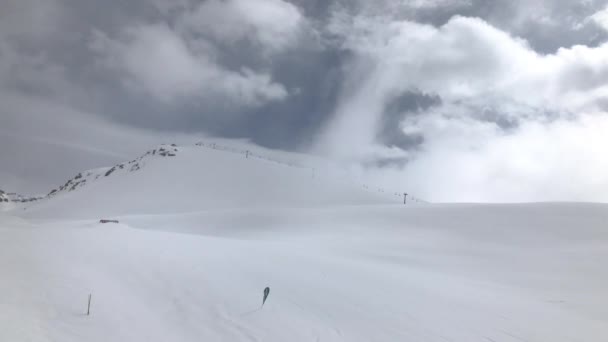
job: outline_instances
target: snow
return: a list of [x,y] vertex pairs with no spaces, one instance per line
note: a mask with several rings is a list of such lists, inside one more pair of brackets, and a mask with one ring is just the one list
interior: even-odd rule
[[[175,157],[146,156],[143,168],[131,173],[125,169],[35,203],[12,204],[0,214],[0,341],[454,341],[555,341],[602,341],[608,334],[608,229],[608,206],[602,204],[550,203],[507,205],[453,204],[403,205],[399,196],[370,190],[343,178],[312,176],[307,169],[197,146],[179,147]],[[99,224],[99,218],[118,219],[120,224]],[[264,287],[272,289],[265,305],[261,308]],[[91,316],[86,315],[88,294],[92,294]]]
[[255,208],[320,207],[335,205],[380,204],[399,203],[403,198],[392,193],[372,191],[347,179],[338,179],[334,177],[320,177],[310,168],[282,162],[278,159],[265,159],[203,146],[186,146],[174,147],[165,144],[132,161],[115,166],[83,173],[83,177],[65,185],[70,189],[77,184],[78,191],[64,191],[28,209],[28,217],[93,218],[124,214],[179,213],[206,210]]

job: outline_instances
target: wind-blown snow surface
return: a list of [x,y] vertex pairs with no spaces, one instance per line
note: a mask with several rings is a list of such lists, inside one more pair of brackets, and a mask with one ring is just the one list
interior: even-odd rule
[[[170,159],[151,159],[140,171],[109,176],[82,187],[24,207],[17,203],[0,215],[0,341],[372,341],[553,341],[604,341],[608,335],[608,206],[596,204],[446,205],[402,206],[396,198],[354,187],[347,182],[313,177],[302,170],[216,151],[182,150]],[[266,305],[260,309],[264,287],[272,288]],[[97,224],[101,218],[119,218],[120,224]],[[92,293],[91,316],[85,316],[88,293]]]

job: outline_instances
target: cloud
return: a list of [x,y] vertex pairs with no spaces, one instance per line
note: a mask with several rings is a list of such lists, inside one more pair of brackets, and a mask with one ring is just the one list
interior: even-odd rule
[[593,23],[605,30],[608,31],[608,7],[604,9],[595,13],[591,16],[589,18]]
[[179,102],[194,98],[208,98],[220,97],[227,101],[233,101],[239,105],[256,106],[264,102],[284,99],[287,95],[287,90],[281,85],[273,82],[270,75],[245,68],[235,71],[225,69],[214,60],[211,47],[200,48],[196,52],[188,46],[188,42],[167,26],[162,24],[129,27],[116,38],[111,38],[99,31],[95,32],[91,47],[99,56],[102,65],[124,76],[125,85],[131,90],[148,92],[154,98],[164,102]]
[[500,1],[474,0],[401,1],[391,0],[378,0],[373,2],[367,1],[337,1],[345,7],[352,8],[351,15],[365,14],[371,16],[390,17],[389,21],[398,20],[407,20],[437,27],[442,26],[455,16],[460,16],[481,19],[493,26],[512,35],[525,38],[534,50],[541,53],[552,53],[561,47],[570,47],[576,45],[582,45],[595,46],[601,44],[608,36],[605,31],[594,25],[585,25],[586,18],[608,5],[608,0],[589,0],[581,1],[559,0],[539,0],[531,2],[524,0]]
[[24,39],[23,43],[40,43],[43,39],[48,38],[62,31],[64,25],[66,13],[66,9],[63,3],[57,0],[4,0],[2,4],[2,11],[0,11],[0,38],[4,37],[19,38]]
[[512,133],[507,134],[494,124],[475,120],[465,116],[448,118],[438,113],[430,113],[420,119],[416,126],[425,132],[425,143],[423,149],[404,170],[389,172],[391,180],[401,179],[403,186],[424,197],[439,201],[465,201],[480,202],[504,201],[508,202],[560,200],[571,201],[607,201],[608,177],[605,172],[608,162],[602,157],[608,144],[608,137],[604,134],[608,128],[608,114],[586,113],[573,120],[561,119],[546,124],[534,121],[526,121]]
[[65,91],[75,91],[67,79],[66,71],[65,67],[50,60],[43,54],[23,54],[16,48],[0,40],[0,88],[25,91],[38,94],[47,94],[61,97],[65,95]]
[[510,35],[477,18],[455,17],[440,28],[407,21],[393,22],[388,25],[371,20],[353,23],[355,35],[344,32],[352,28],[340,28],[346,37],[346,46],[374,63],[382,63],[373,73],[382,79],[380,85],[397,91],[414,87],[426,92],[436,93],[445,99],[452,99],[500,94],[531,105],[576,109],[587,104],[592,105],[593,99],[582,98],[590,90],[602,90],[607,70],[608,44],[592,48],[578,45],[571,48],[563,48],[552,54],[542,55],[532,50],[525,40]]
[[53,187],[58,186],[77,173],[89,169],[108,166],[131,159],[141,154],[152,147],[161,143],[192,143],[201,139],[200,135],[196,136],[165,132],[158,132],[128,127],[105,119],[96,114],[83,111],[51,101],[41,96],[24,96],[14,92],[4,91],[0,95],[0,100],[3,105],[0,111],[0,154],[2,162],[0,166],[0,185],[3,190],[16,191],[28,194],[46,193]]
[[[607,142],[599,133],[607,122],[606,101],[608,97],[608,43],[596,47],[578,46],[562,48],[552,54],[541,54],[533,50],[526,41],[498,29],[478,18],[455,17],[440,27],[401,20],[386,22],[386,18],[354,17],[335,17],[332,29],[335,35],[343,37],[343,46],[355,54],[349,65],[350,75],[333,119],[319,140],[316,150],[339,159],[355,163],[401,155],[409,161],[404,168],[398,168],[402,176],[387,177],[393,182],[401,182],[434,200],[476,200],[483,201],[545,198],[550,199],[582,199],[586,194],[596,200],[607,200],[608,182],[595,171],[605,168],[602,155]],[[404,137],[418,138],[416,148],[400,151],[386,147],[378,136],[383,130],[383,115],[396,95],[416,91],[437,96],[442,101],[421,111],[406,110],[400,127]],[[580,186],[561,186],[562,179],[578,179],[584,177],[598,181],[581,181]],[[591,146],[582,158],[579,149],[583,146]],[[604,192],[594,190],[598,185]],[[555,189],[546,189],[553,183]]]
[[305,27],[304,19],[296,6],[281,0],[260,0],[256,1],[240,0],[230,0],[226,1],[214,0],[209,0],[199,4],[193,11],[185,12],[179,20],[182,29],[197,34],[207,35],[213,38],[215,42],[224,45],[232,45],[244,40],[252,42],[270,52],[282,51],[297,40],[297,36]]
[[146,94],[166,104],[182,105],[201,104],[226,110],[239,111],[243,108],[254,108],[270,102],[277,102],[285,99],[289,92],[288,88],[274,80],[270,66],[273,58],[296,44],[306,31],[306,21],[296,6],[282,0],[262,0],[254,2],[241,0],[191,2],[187,1],[169,2],[158,0],[155,5],[163,14],[163,18],[130,23],[115,34],[95,29],[90,46],[98,56],[101,65],[121,76],[126,88],[139,94]]

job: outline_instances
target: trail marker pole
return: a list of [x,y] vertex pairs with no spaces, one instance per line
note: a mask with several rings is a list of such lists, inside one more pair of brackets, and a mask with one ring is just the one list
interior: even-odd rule
[[91,299],[92,295],[90,294],[89,293],[88,300],[87,315],[88,316],[90,315],[90,311]]
[[405,206],[407,199],[407,195],[409,194],[405,193],[404,194],[404,204]]

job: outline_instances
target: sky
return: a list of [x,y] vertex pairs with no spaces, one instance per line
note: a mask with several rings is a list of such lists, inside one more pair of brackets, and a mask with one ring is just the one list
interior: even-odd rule
[[608,142],[608,30],[608,0],[502,0],[494,1],[472,0],[131,0],[2,0],[0,8],[0,189],[41,193],[82,170],[109,165],[137,155],[160,142],[191,142],[203,137],[242,139],[269,148],[321,155],[382,186],[404,189],[430,201],[514,202],[531,201],[608,201],[608,159],[604,157]]

